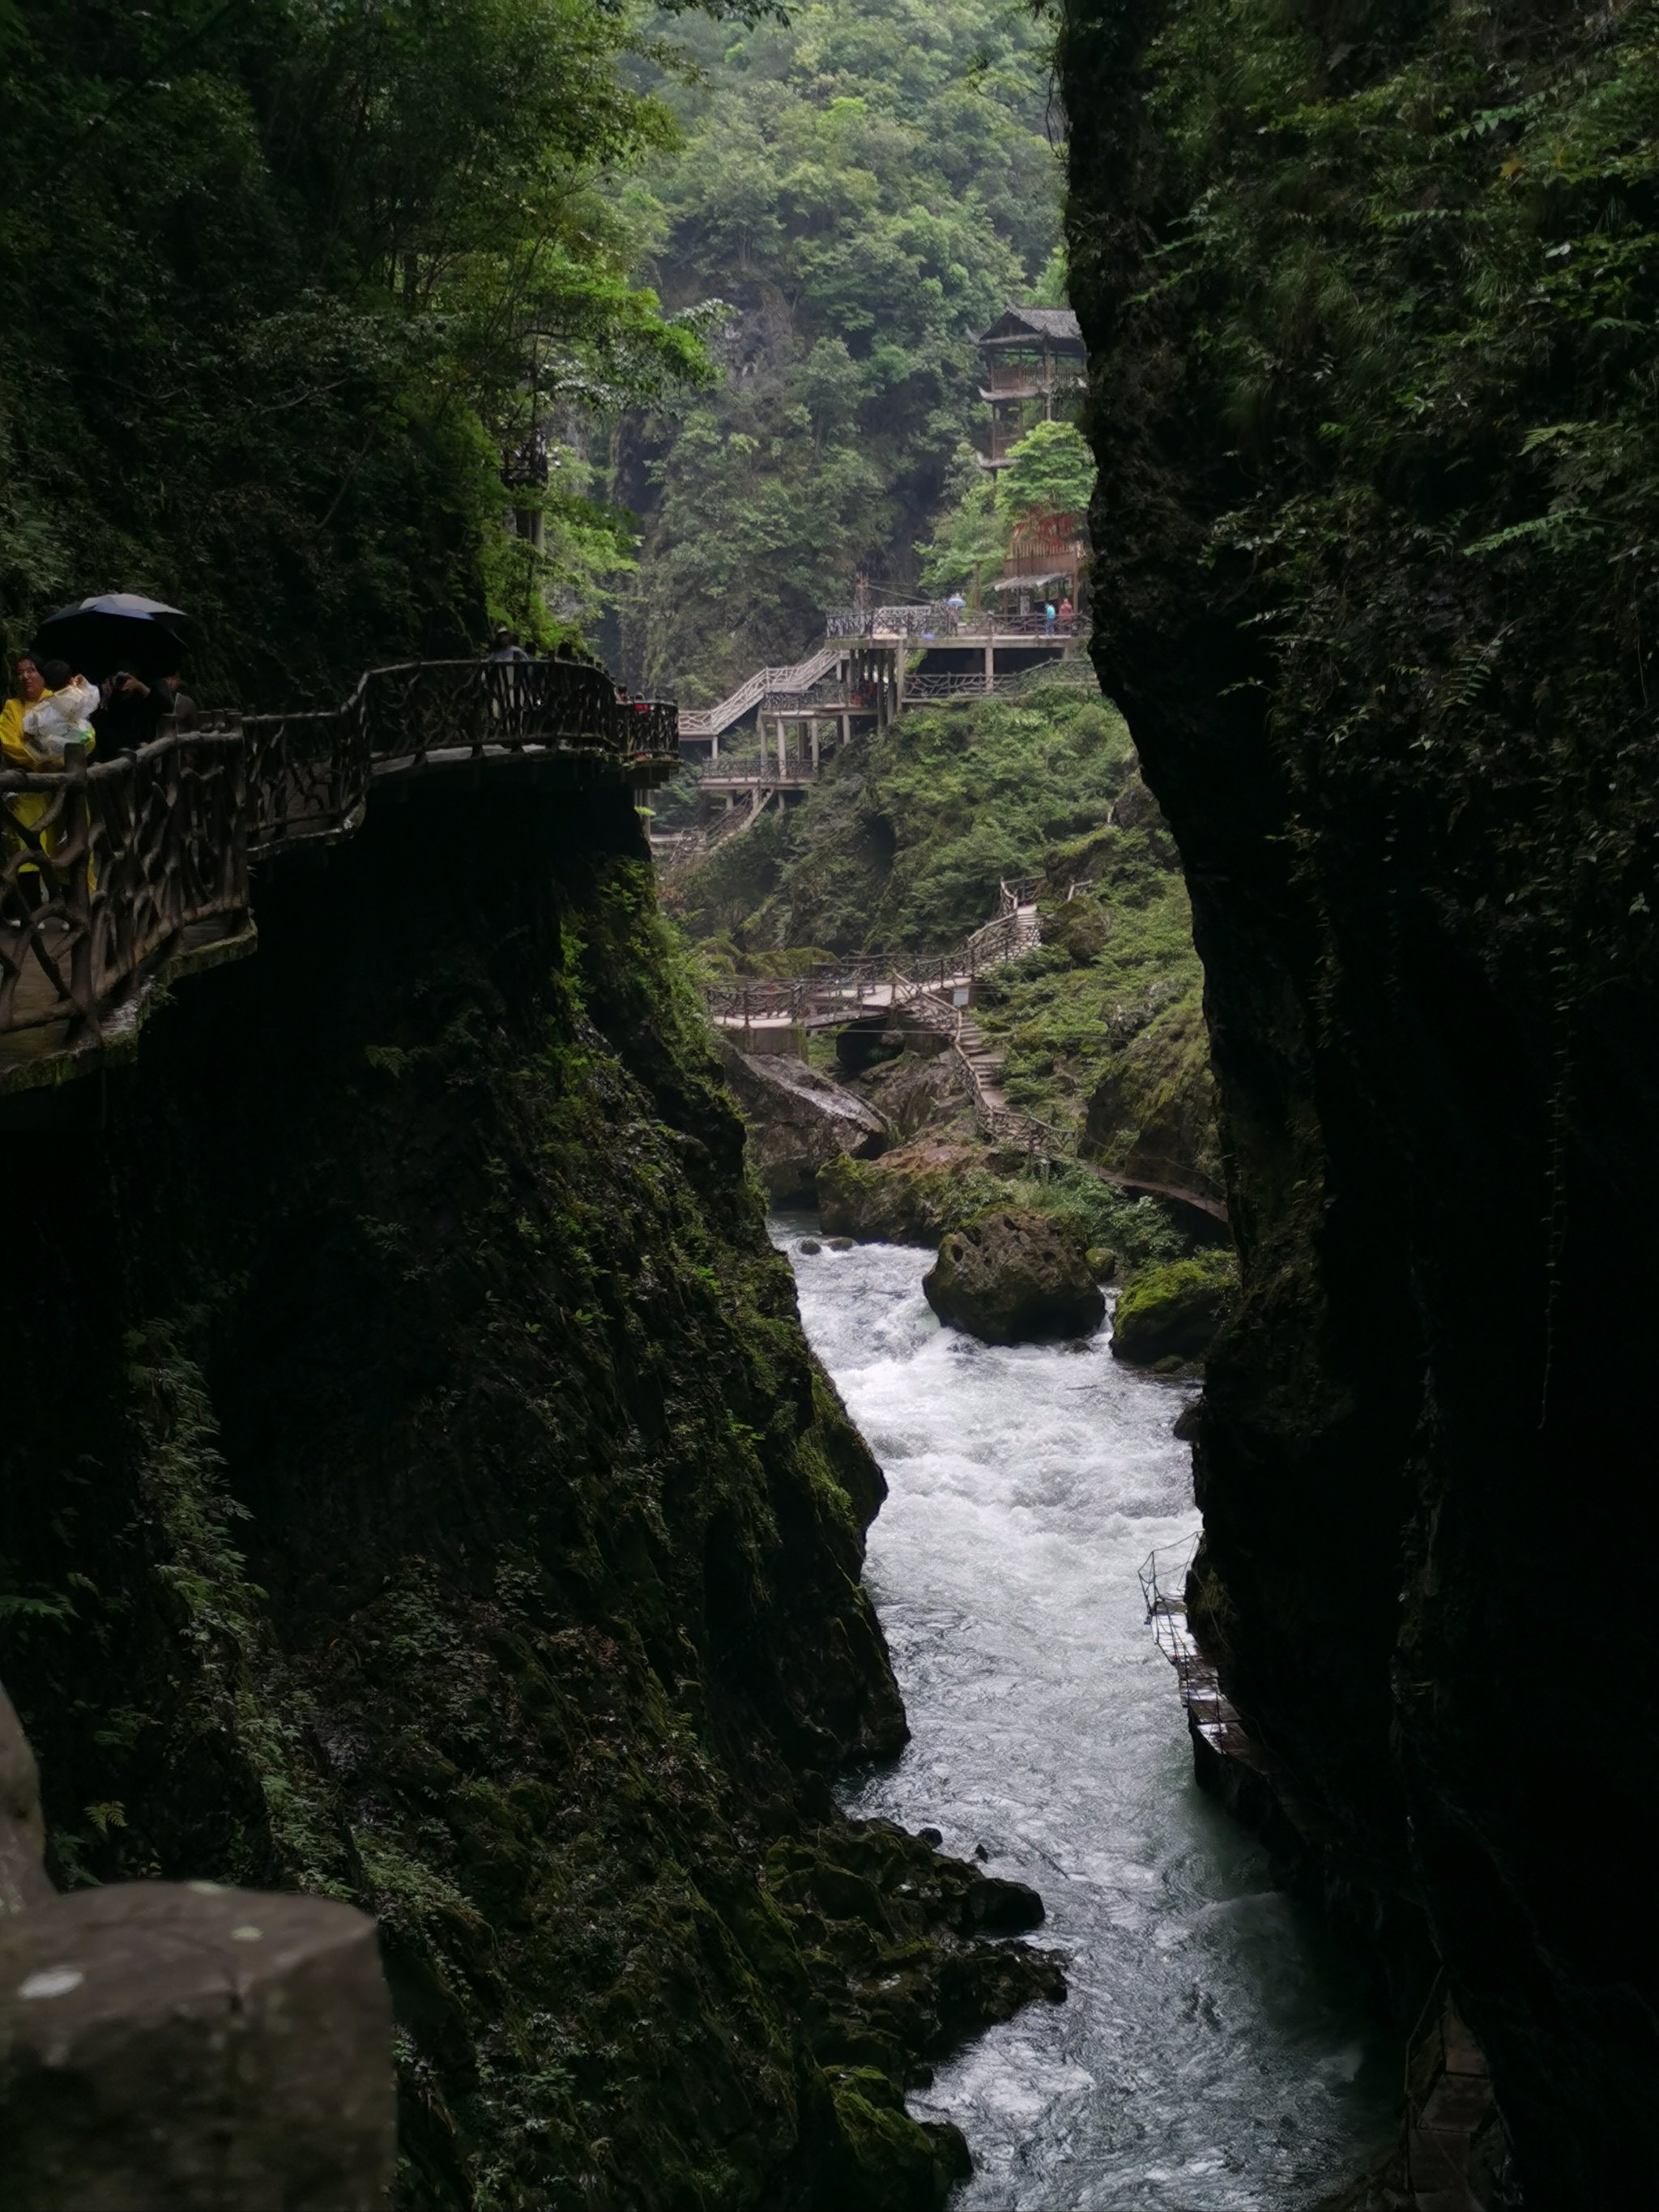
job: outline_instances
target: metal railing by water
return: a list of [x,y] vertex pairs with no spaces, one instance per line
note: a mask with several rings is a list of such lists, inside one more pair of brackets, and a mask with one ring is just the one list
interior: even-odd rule
[[1089,624],[1075,616],[1062,623],[1058,616],[1051,630],[1043,611],[994,608],[953,610],[943,602],[922,605],[832,610],[825,617],[826,635],[842,640],[905,638],[919,641],[988,641],[1031,637],[1069,638],[1087,635]]
[[708,709],[680,709],[678,727],[682,737],[696,739],[717,737],[771,695],[795,695],[805,690],[834,667],[842,657],[837,648],[823,647],[795,665],[759,668],[726,698]]

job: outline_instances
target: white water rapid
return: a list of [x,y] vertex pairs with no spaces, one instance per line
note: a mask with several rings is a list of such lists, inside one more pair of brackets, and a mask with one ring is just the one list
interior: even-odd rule
[[920,1291],[929,1255],[884,1245],[799,1254],[805,1222],[790,1217],[773,1224],[795,1268],[805,1327],[886,1474],[891,1492],[871,1533],[867,1577],[892,1649],[914,1736],[898,1763],[849,1790],[848,1810],[941,1830],[946,1849],[1038,1888],[1048,1913],[1036,1940],[1069,1953],[1069,2002],[1032,2007],[943,2067],[915,2109],[955,2120],[969,2137],[977,2171],[952,2203],[960,2212],[1301,2212],[1360,2167],[1388,2136],[1397,2078],[1397,2046],[1364,2014],[1357,1979],[1312,1916],[1270,1886],[1264,1853],[1196,1788],[1175,1676],[1147,1626],[1136,1570],[1153,1548],[1178,1546],[1196,1530],[1188,1449],[1170,1433],[1188,1391],[1115,1365],[1104,1332],[1087,1346],[992,1348],[937,1325]]

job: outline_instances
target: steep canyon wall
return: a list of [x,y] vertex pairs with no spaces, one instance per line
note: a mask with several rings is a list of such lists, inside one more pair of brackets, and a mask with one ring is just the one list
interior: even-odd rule
[[1206,1536],[1191,1598],[1231,1692],[1332,1825],[1326,1874],[1412,1996],[1420,1910],[1491,2063],[1528,2206],[1604,2208],[1650,2169],[1659,1980],[1651,1913],[1627,1869],[1653,1819],[1653,1721],[1639,1692],[1655,1652],[1642,1578],[1653,1547],[1653,1448],[1645,1391],[1659,1223],[1655,908],[1653,414],[1655,34],[1646,10],[1071,0],[1060,46],[1073,139],[1073,287],[1092,356],[1096,659],[1182,851],[1201,957],[1245,1294],[1211,1360],[1195,1457]]
[[254,957],[179,987],[129,1071],[8,1104],[11,1313],[0,1518],[0,1666],[40,1757],[58,1880],[201,1876],[320,1889],[375,1911],[398,2011],[405,2201],[420,2206],[932,2208],[963,2154],[904,2116],[901,2086],[924,2052],[1058,1978],[1033,1955],[970,1941],[981,1922],[1028,1923],[1031,1904],[899,1838],[841,1822],[824,1779],[842,1760],[896,1747],[904,1717],[859,1571],[882,1480],[801,1337],[790,1281],[742,1175],[742,1131],[664,942],[630,794],[543,762],[378,794],[355,839],[262,872]]

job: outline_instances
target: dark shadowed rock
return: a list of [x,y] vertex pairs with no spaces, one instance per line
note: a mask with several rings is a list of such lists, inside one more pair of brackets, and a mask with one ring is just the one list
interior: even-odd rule
[[0,1912],[17,1911],[54,1895],[43,1866],[45,1833],[37,1771],[33,1752],[7,1694],[0,1688]]
[[1100,1324],[1106,1303],[1092,1276],[1081,1241],[1071,1230],[1048,1215],[1006,1210],[988,1212],[943,1238],[935,1266],[923,1279],[924,1294],[940,1319],[991,1343],[1007,1344],[1086,1334]]

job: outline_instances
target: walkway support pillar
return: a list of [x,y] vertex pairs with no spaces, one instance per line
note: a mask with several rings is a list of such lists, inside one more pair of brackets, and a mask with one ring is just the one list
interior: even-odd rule
[[984,689],[986,696],[990,696],[994,691],[994,641],[988,638],[984,648]]

